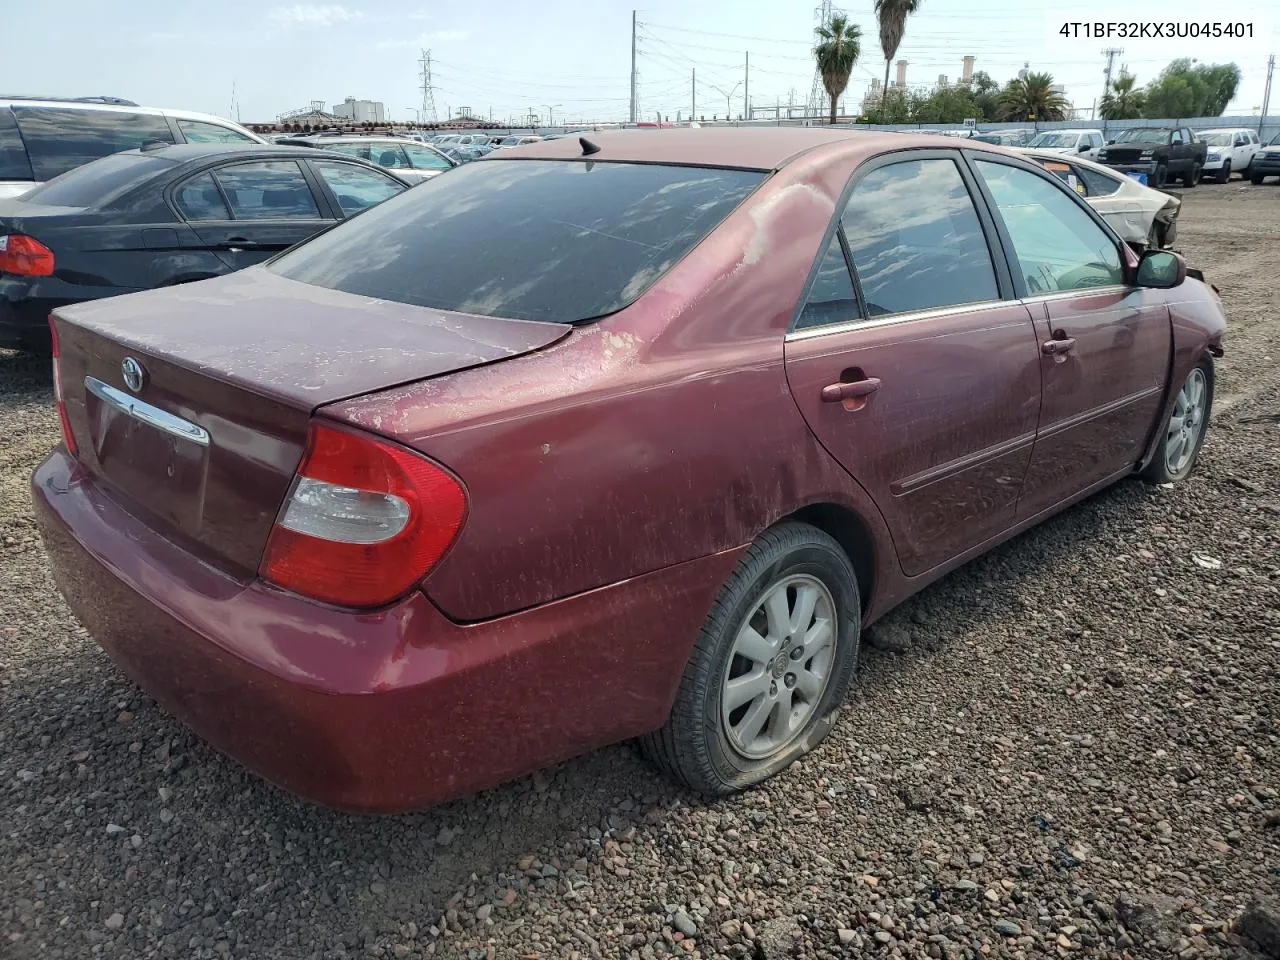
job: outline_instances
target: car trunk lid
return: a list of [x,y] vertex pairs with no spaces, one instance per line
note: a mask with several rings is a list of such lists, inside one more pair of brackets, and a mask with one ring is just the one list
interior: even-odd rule
[[[302,454],[312,411],[329,403],[523,354],[550,345],[568,334],[568,326],[458,314],[356,296],[288,280],[256,268],[234,275],[187,286],[76,305],[54,311],[60,343],[60,379],[79,459],[122,503],[204,559],[245,580],[252,576]],[[141,385],[129,383],[125,366],[131,360],[141,369]]]

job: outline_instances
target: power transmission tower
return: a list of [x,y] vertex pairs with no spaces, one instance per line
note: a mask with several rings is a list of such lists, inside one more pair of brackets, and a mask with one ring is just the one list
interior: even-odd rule
[[[806,107],[806,116],[821,116],[823,100],[825,96],[825,89],[823,85],[821,75],[815,63],[814,76],[810,94]],[[832,0],[823,0],[821,6],[815,9],[815,18],[819,27],[829,27],[832,19]]]
[[431,69],[431,51],[422,49],[420,58],[422,87],[422,101],[420,123],[433,123],[437,121],[437,116],[434,98],[434,92]]
[[1115,57],[1123,53],[1123,48],[1107,48],[1102,52],[1107,58],[1107,64],[1104,70],[1105,81],[1104,82],[1104,97],[1108,95],[1110,91],[1113,65]]

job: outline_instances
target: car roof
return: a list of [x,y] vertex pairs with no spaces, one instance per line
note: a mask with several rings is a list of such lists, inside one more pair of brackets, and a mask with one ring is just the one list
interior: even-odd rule
[[140,113],[213,123],[253,134],[239,124],[220,116],[190,110],[152,107],[126,103],[107,103],[84,99],[45,99],[18,97],[0,97],[0,106],[41,107],[112,112],[131,114]]
[[[500,151],[501,159],[581,159],[583,155],[579,137],[599,146],[600,150],[590,156],[590,160],[724,167],[761,170],[776,169],[812,149],[855,141],[864,148],[867,156],[889,149],[897,151],[914,146],[957,149],[957,138],[825,127],[702,127],[698,128],[645,129],[592,132],[533,143]],[[494,153],[480,162],[488,162],[500,154]]]
[[1213,128],[1195,131],[1197,134],[1216,133],[1248,133],[1253,132],[1247,128],[1237,128]]
[[163,159],[178,164],[209,159],[244,157],[248,159],[261,158],[329,158],[347,161],[364,162],[345,154],[314,148],[276,144],[208,143],[169,144],[161,147],[128,151],[128,153]]

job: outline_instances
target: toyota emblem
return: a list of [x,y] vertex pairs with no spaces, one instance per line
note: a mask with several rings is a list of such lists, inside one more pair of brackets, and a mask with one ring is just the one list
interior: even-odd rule
[[146,372],[138,360],[130,356],[123,360],[121,366],[121,372],[125,384],[132,392],[137,393],[141,391],[146,381]]

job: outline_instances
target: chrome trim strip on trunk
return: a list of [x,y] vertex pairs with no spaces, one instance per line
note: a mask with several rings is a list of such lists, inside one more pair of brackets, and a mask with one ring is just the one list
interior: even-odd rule
[[86,389],[102,401],[120,412],[139,420],[173,436],[207,447],[210,441],[209,433],[202,427],[173,415],[90,376],[85,376],[84,383]]

